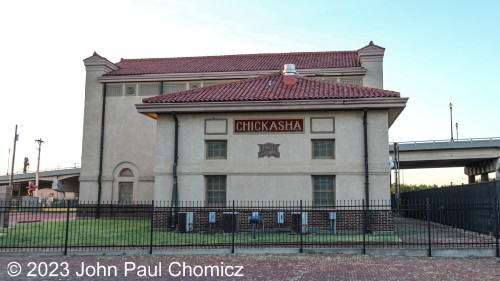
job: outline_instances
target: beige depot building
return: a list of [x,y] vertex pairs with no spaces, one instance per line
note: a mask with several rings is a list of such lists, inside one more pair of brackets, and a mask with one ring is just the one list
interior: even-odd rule
[[407,98],[401,98],[399,93],[383,89],[383,58],[385,49],[370,42],[366,47],[351,51],[287,53],[144,59],[124,59],[114,64],[96,53],[84,60],[86,71],[85,107],[80,190],[80,201],[204,201],[208,205],[220,205],[231,200],[259,201],[294,200],[305,200],[317,205],[331,205],[336,200],[365,199],[388,199],[390,195],[390,168],[388,162],[388,130],[406,105]]

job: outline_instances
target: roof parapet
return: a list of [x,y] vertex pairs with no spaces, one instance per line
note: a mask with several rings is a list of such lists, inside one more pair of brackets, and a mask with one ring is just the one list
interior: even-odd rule
[[87,71],[103,71],[106,73],[119,69],[119,67],[104,57],[103,57],[96,53],[98,52],[94,52],[93,55],[83,60]]

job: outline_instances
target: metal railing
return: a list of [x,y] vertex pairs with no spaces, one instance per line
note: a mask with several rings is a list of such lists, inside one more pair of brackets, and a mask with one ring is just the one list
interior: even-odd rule
[[[99,206],[94,203],[81,203],[75,206],[70,205],[46,208],[34,203],[23,202],[14,209],[10,202],[0,202],[0,218],[4,227],[0,229],[0,253],[31,252],[58,252],[65,255],[69,252],[92,251],[140,251],[146,253],[168,250],[220,249],[234,253],[237,249],[260,248],[289,248],[301,253],[304,249],[319,248],[342,248],[357,249],[364,253],[369,249],[425,249],[430,257],[434,249],[492,249],[499,257],[499,201],[495,199],[471,204],[448,203],[425,200],[400,201],[398,205],[390,201],[371,201],[368,210],[364,201],[341,201],[332,206],[315,206],[305,201],[283,202],[229,202],[223,206],[207,206],[202,202],[179,202],[175,208],[168,202],[142,202],[130,204],[106,203]],[[491,226],[489,233],[471,231],[462,227],[461,222],[470,220],[478,211],[489,214],[473,218]],[[445,206],[444,213],[453,215],[460,221],[451,223],[440,220],[444,214],[441,206]],[[173,213],[177,221],[176,228],[169,228]]]
[[[434,140],[409,141],[397,142],[396,143],[405,145],[410,144],[416,145],[421,144],[430,144],[445,143],[449,143],[451,142],[456,143],[460,142],[465,143],[471,143],[477,141],[488,141],[486,142],[500,141],[500,137],[491,137],[489,138],[472,138],[458,139],[454,139],[452,142],[450,139]],[[388,144],[393,147],[394,143],[394,141]]]

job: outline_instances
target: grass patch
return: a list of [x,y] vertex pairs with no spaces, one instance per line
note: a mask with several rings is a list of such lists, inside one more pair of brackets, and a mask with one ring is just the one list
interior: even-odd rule
[[[77,219],[69,221],[68,232],[68,246],[108,246],[149,244],[150,238],[150,229],[149,220],[137,220],[129,219],[125,220],[115,219]],[[31,223],[17,224],[12,227],[2,231],[3,235],[0,236],[0,247],[61,247],[65,245],[67,224],[65,220],[61,221],[50,221]]]
[[[151,227],[149,219],[107,219],[81,218],[69,220],[68,233],[68,246],[73,247],[84,246],[100,246],[104,247],[119,246],[148,246],[151,242]],[[63,247],[65,243],[67,225],[65,220],[61,221],[50,221],[31,223],[17,224],[10,228],[3,230],[0,236],[0,247]],[[228,244],[232,243],[233,235],[229,233],[223,233],[204,231],[185,233],[169,230],[153,230],[153,246],[189,245],[207,245]],[[300,234],[293,233],[286,231],[263,232],[259,229],[254,240],[250,231],[241,231],[234,234],[234,243],[267,244],[299,244],[301,238]],[[331,233],[309,233],[301,235],[304,243],[363,243],[363,235],[359,233],[345,233],[335,234]],[[400,240],[395,234],[368,235],[364,236],[367,242],[396,242]]]

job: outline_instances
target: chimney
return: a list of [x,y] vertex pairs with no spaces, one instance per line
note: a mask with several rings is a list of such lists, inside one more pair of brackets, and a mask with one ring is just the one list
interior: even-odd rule
[[297,73],[294,64],[285,64],[283,68],[283,79],[284,85],[295,85],[297,81]]

